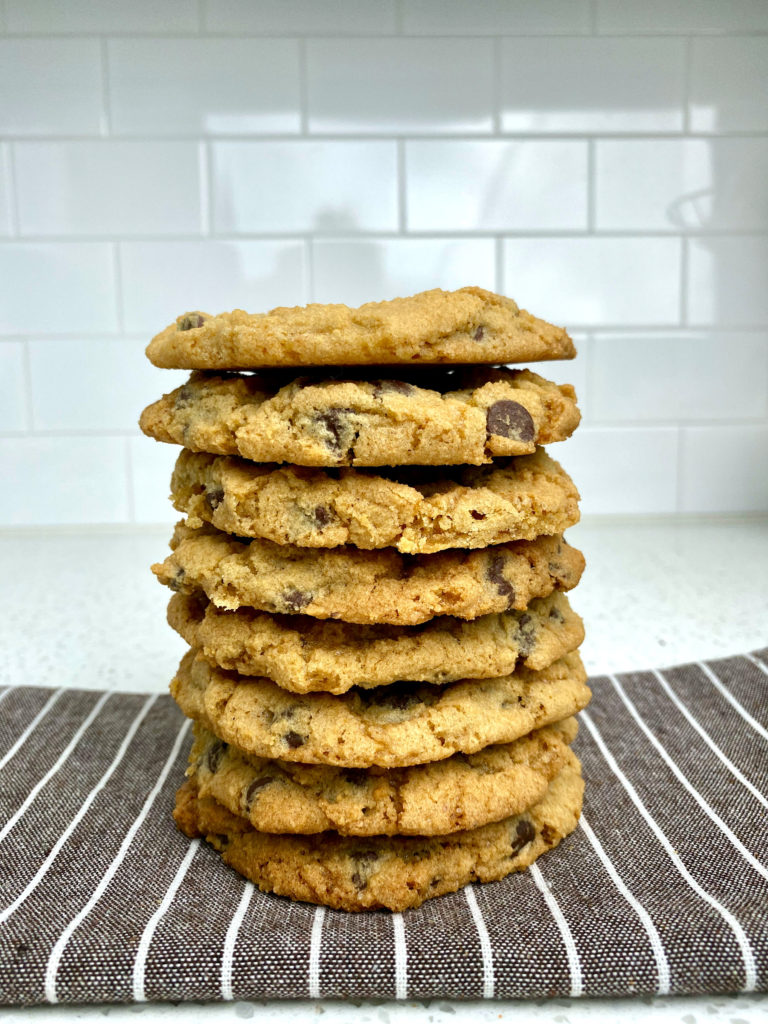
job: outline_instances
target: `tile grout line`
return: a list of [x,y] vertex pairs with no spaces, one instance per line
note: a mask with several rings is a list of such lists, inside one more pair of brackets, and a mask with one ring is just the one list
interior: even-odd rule
[[315,256],[313,240],[311,237],[304,237],[304,262],[306,273],[306,293],[307,302],[312,302],[316,301],[315,286],[315,269],[314,262]]
[[102,82],[102,124],[100,134],[102,138],[111,138],[112,120],[111,101],[110,78],[110,71],[108,49],[108,42],[106,37],[100,38],[100,62]]
[[[568,240],[590,239],[647,240],[715,239],[746,238],[758,241],[768,239],[768,230],[721,230],[689,232],[622,230],[599,230],[593,233],[585,229],[517,229],[498,227],[483,229],[422,229],[409,233],[409,237],[436,241],[445,240],[456,241],[480,239],[493,239],[499,235],[517,239]],[[199,232],[194,234],[169,233],[165,234],[140,233],[134,234],[37,234],[27,233],[11,237],[0,238],[0,245],[32,244],[69,245],[118,242],[127,244],[150,243],[159,245],[169,243],[198,242],[205,236]],[[226,242],[273,241],[293,240],[309,237],[322,241],[328,239],[349,241],[384,240],[400,238],[399,229],[354,231],[347,227],[336,230],[313,231],[305,227],[283,232],[254,230],[238,232],[213,230],[210,237]]]
[[[393,141],[399,138],[427,143],[452,142],[477,143],[499,141],[540,143],[596,140],[620,142],[627,141],[680,141],[690,139],[708,141],[768,138],[768,129],[723,130],[718,131],[671,129],[616,131],[528,131],[499,129],[498,133],[492,128],[487,130],[469,131],[426,130],[328,131],[310,131],[307,135],[312,141],[334,143]],[[1,136],[4,141],[22,143],[63,143],[119,141],[140,143],[175,142],[198,142],[202,137],[211,141],[249,144],[298,143],[306,140],[299,129],[285,132],[252,131],[243,133],[221,132],[165,132],[158,134],[125,131],[113,132],[108,136],[92,132],[51,134],[7,132]]]
[[[334,40],[365,43],[406,38],[421,41],[487,40],[496,37],[526,41],[568,40],[583,41],[589,33],[576,31],[561,33],[546,31],[532,32],[466,32],[462,30],[451,32],[400,33],[396,30],[389,32],[345,32],[338,29],[334,31],[314,32],[310,36],[323,41]],[[38,41],[42,39],[83,41],[110,37],[136,39],[143,42],[149,39],[170,40],[199,40],[200,29],[164,31],[157,29],[147,30],[106,28],[101,30],[45,31],[6,31],[12,39]],[[746,28],[742,30],[699,32],[689,29],[678,31],[625,31],[599,32],[599,39],[664,40],[692,37],[717,40],[747,40],[768,37],[768,28]],[[268,42],[275,39],[298,39],[296,30],[274,30],[267,32],[206,29],[204,33],[211,38],[225,40],[238,39]]]
[[408,235],[407,222],[407,180],[406,145],[404,139],[398,139],[396,143],[396,166],[397,184],[398,234],[404,237]]
[[[684,64],[683,125],[683,132],[686,137],[690,135],[690,116],[692,73],[693,37],[689,35],[685,37]],[[713,133],[714,137],[718,138],[722,137],[722,133]]]
[[589,139],[587,145],[587,232],[591,235],[596,234],[596,143],[594,139]]
[[115,308],[116,320],[118,328],[118,336],[124,336],[125,316],[123,291],[121,241],[116,240],[111,243],[112,247],[112,267],[114,278],[115,300]]
[[504,281],[504,240],[502,236],[498,235],[494,239],[494,260],[495,290],[499,293],[503,293],[505,288]]
[[9,142],[5,144],[6,159],[5,163],[8,171],[9,205],[11,236],[7,241],[20,238],[20,209],[18,189],[18,179],[16,163],[15,143]]
[[212,168],[212,156],[210,142],[205,139],[200,139],[198,155],[200,180],[199,187],[201,232],[204,238],[209,239],[212,234],[212,226],[211,215],[213,199],[212,186],[213,175]]
[[31,340],[28,336],[22,339],[22,360],[25,408],[26,436],[33,436],[35,428],[34,409],[33,401],[34,395],[32,376],[31,354],[30,347]]
[[496,36],[493,40],[492,95],[492,132],[495,138],[502,136],[502,113],[503,93],[502,70],[503,59],[502,40]]
[[689,239],[685,236],[681,236],[680,241],[680,273],[679,284],[680,288],[679,307],[680,327],[690,329],[689,321],[688,296],[688,279],[689,259],[690,255],[689,250]]
[[685,461],[683,455],[684,450],[683,445],[685,438],[685,424],[680,423],[676,432],[675,473],[675,510],[679,515],[683,510],[683,500],[685,480]]
[[309,99],[308,66],[307,39],[303,37],[298,39],[298,75],[300,124],[298,134],[303,138],[309,137]]
[[133,475],[133,457],[131,447],[131,438],[127,436],[124,440],[124,469],[126,476],[126,500],[128,521],[131,523],[137,523],[136,515],[135,486]]

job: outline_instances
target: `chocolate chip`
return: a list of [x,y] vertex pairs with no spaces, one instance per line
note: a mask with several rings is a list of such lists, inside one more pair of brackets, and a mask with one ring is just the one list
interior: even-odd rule
[[348,408],[338,409],[334,407],[316,415],[315,420],[324,430],[328,436],[323,438],[326,445],[333,451],[340,453],[342,449],[343,434],[349,430],[349,422],[348,415],[354,411]]
[[306,737],[303,737],[295,731],[291,730],[286,734],[284,738],[289,747],[294,749],[303,745],[306,741]]
[[479,325],[473,336],[475,341],[481,341],[484,335],[484,327]]
[[204,317],[198,313],[193,313],[184,315],[177,320],[177,329],[180,331],[185,331],[202,326],[204,322]]
[[515,833],[511,838],[510,856],[514,856],[525,846],[534,839],[536,833],[535,828],[529,819],[521,819],[517,824]]
[[534,440],[535,432],[533,420],[529,412],[523,406],[516,402],[508,400],[502,400],[494,403],[487,409],[486,420],[488,433],[524,442],[530,442]]
[[333,515],[330,509],[326,506],[317,506],[314,510],[313,514],[314,520],[318,528],[321,529],[333,521]]
[[365,785],[368,779],[368,775],[366,771],[362,769],[347,769],[342,774],[343,781],[349,784],[357,787]]
[[290,612],[298,612],[312,602],[313,598],[312,594],[304,592],[295,589],[284,592],[281,598],[282,603],[287,607]]
[[476,510],[470,510],[470,513],[473,519],[480,521],[484,520],[486,517],[486,515]]
[[508,599],[508,607],[512,607],[515,599],[515,592],[514,588],[503,575],[504,560],[501,555],[495,554],[491,557],[486,575],[489,581],[495,585],[500,595]]
[[519,657],[524,658],[530,655],[535,645],[536,639],[536,633],[535,626],[530,615],[524,614],[518,619],[518,651]]
[[223,502],[225,494],[224,490],[219,486],[215,487],[211,487],[206,489],[204,497],[206,503],[210,510],[213,511]]
[[174,400],[174,407],[178,409],[185,406],[195,398],[195,389],[189,384],[184,384],[178,391]]
[[553,607],[549,613],[549,617],[561,623],[565,621],[564,617],[562,613],[557,607]]
[[541,829],[541,837],[547,846],[552,846],[556,840],[558,834],[545,823]]
[[272,780],[272,778],[268,776],[262,776],[255,779],[250,783],[245,792],[245,802],[249,810],[253,803],[255,795],[260,789],[269,784]]
[[220,740],[218,740],[208,748],[206,759],[208,769],[211,773],[215,773],[218,769],[224,754],[227,748],[227,744]]
[[350,879],[358,890],[362,890],[367,887],[368,881],[361,872],[361,868],[364,870],[371,864],[377,860],[379,856],[378,851],[369,849],[352,853],[351,858],[357,866]]
[[396,392],[405,395],[410,395],[414,393],[416,388],[408,382],[395,380],[379,380],[374,382],[374,397],[380,397],[382,393],[391,392]]
[[185,569],[182,567],[178,567],[173,578],[169,581],[168,585],[171,590],[178,592],[182,590],[184,577],[185,577]]

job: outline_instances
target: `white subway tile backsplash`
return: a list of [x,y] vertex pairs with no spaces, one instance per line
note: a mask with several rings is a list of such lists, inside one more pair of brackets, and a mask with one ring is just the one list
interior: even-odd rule
[[6,39],[0,39],[0,133],[11,135],[60,135],[75,134],[98,135],[102,127],[103,113],[101,59],[99,42],[92,39]]
[[16,143],[14,149],[20,231],[22,235],[85,235],[98,236],[155,234],[200,234],[202,226],[201,215],[200,144],[196,142],[130,142],[105,140],[99,141]]
[[113,249],[112,243],[69,242],[55,243],[9,242],[0,244],[0,281],[4,282],[0,294],[0,334],[54,333],[67,335],[83,333],[111,333],[117,330],[116,301]]
[[768,324],[768,288],[766,284],[766,268],[768,264],[768,236],[730,236],[689,239],[688,276],[688,318],[691,325],[752,326]]
[[442,239],[436,240],[414,239],[388,239],[384,240],[333,240],[313,242],[314,293],[313,300],[320,302],[341,302],[355,306],[368,301],[386,299],[436,287],[453,289],[472,284],[494,289],[494,244],[492,239]]
[[681,440],[681,512],[724,513],[745,511],[768,512],[768,426],[725,425],[683,428]]
[[759,138],[598,140],[596,144],[595,197],[597,229],[691,231],[768,230],[768,139]]
[[140,409],[186,379],[186,372],[155,370],[142,352],[149,338],[185,311],[265,310],[315,300],[358,304],[439,286],[450,289],[473,283],[509,294],[532,313],[569,328],[580,353],[575,360],[532,364],[544,378],[575,385],[584,420],[579,432],[551,453],[573,473],[587,513],[768,512],[768,3],[760,0],[294,0],[0,0],[0,436],[0,473],[21,497],[0,522],[172,522],[179,517],[166,498],[177,448],[138,436]]
[[355,45],[343,39],[310,40],[307,44],[308,115],[310,132],[375,133],[432,133],[441,132],[489,133],[493,126],[493,58],[492,41],[484,39],[370,39],[356,40]]
[[[143,407],[187,380],[188,372],[160,370],[152,366],[145,356],[146,336],[132,339],[124,338],[74,339],[33,339],[28,342],[33,400],[32,419],[34,429],[47,431],[118,430],[137,431],[137,420]],[[70,375],[73,366],[79,367],[77,375]]]
[[198,25],[195,0],[140,0],[67,0],[63,3],[59,0],[5,0],[7,28],[10,33],[118,33],[122,32],[165,33],[176,31],[195,31]]
[[118,135],[296,133],[300,130],[299,93],[299,53],[297,40],[285,39],[118,39],[109,43],[110,95],[113,131]]
[[768,5],[762,0],[664,0],[597,0],[597,27],[599,32],[658,35],[663,34],[691,34],[760,31],[768,31]]
[[298,142],[218,142],[213,144],[214,225],[217,232],[223,234],[259,233],[388,231],[397,229],[397,162],[395,142],[327,141],[304,141]]
[[582,425],[570,439],[551,448],[550,452],[572,477],[581,495],[581,514],[623,514],[670,513],[676,510],[677,463],[678,455],[678,432],[676,427],[622,427],[602,428]]
[[0,341],[0,432],[24,432],[27,427],[26,389],[24,361],[24,341]]
[[610,133],[634,132],[663,133],[682,129],[685,85],[685,45],[683,40],[630,38],[512,39],[502,40],[501,97],[501,125],[504,132],[583,132]]
[[12,206],[13,202],[12,189],[12,176],[10,162],[10,146],[6,144],[0,144],[0,236],[9,236],[13,230],[13,221]]
[[408,34],[473,36],[478,35],[509,35],[522,36],[534,34],[548,35],[588,33],[590,28],[589,0],[536,0],[535,4],[527,0],[472,0],[471,4],[463,0],[403,0],[403,29]]
[[768,131],[768,37],[764,36],[723,38],[699,38],[692,41],[689,102],[691,131],[716,133],[762,131]]
[[0,526],[81,523],[110,523],[125,522],[128,517],[127,481],[124,438],[102,437],[15,437],[0,439],[0,471],[6,490],[14,495],[14,500],[3,502],[0,508]]
[[505,240],[503,290],[522,306],[553,322],[567,325],[656,325],[678,323],[680,310],[680,240],[670,238],[629,238],[583,237],[579,238],[517,238]]
[[587,228],[587,143],[579,141],[533,141],[415,141],[406,143],[407,228],[414,231],[513,230],[577,230]]
[[604,335],[593,340],[593,365],[590,410],[592,419],[633,422],[663,419],[673,421],[733,420],[768,417],[768,332],[692,332]]
[[272,241],[260,240],[235,242],[212,241],[200,242],[126,242],[120,245],[125,331],[153,335],[184,312],[197,309],[214,313],[240,307],[256,313],[280,305],[293,305],[307,302],[304,243],[288,240]]
[[134,516],[134,521],[141,523],[164,523],[171,524],[182,518],[180,513],[176,511],[169,500],[171,474],[179,453],[177,446],[155,441],[145,436],[127,439],[130,462]]
[[210,33],[250,33],[259,34],[282,33],[306,35],[317,34],[344,34],[393,33],[396,29],[396,0],[282,0],[259,0],[258,4],[250,0],[203,0],[205,27]]

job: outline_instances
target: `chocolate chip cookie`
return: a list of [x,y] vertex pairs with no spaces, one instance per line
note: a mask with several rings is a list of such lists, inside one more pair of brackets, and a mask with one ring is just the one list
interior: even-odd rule
[[408,467],[394,470],[277,468],[259,465],[239,458],[181,451],[172,478],[172,500],[178,510],[187,513],[192,527],[206,521],[223,531],[242,537],[263,537],[279,543],[315,547],[335,547],[349,543],[366,550],[392,546],[407,554],[432,553],[451,548],[475,548],[559,533],[578,521],[578,490],[560,465],[540,449],[531,455],[499,459],[487,467]]
[[543,797],[550,782],[563,766],[578,727],[575,717],[538,730],[509,744],[488,747],[473,755],[457,754],[440,762],[398,769],[344,769],[323,765],[306,765],[255,757],[227,744],[200,726],[195,726],[196,739],[190,757],[188,775],[193,776],[200,796],[210,797],[261,832],[311,834],[332,830],[344,835],[439,835],[473,828],[520,813]]
[[255,830],[246,819],[230,812],[210,797],[200,797],[192,778],[178,792],[174,817],[180,829],[190,837],[202,836],[221,854],[224,861],[265,891],[346,910],[385,908],[396,911],[420,905],[427,898],[454,891],[471,882],[497,880],[514,871],[522,870],[575,829],[582,803],[583,786],[578,759],[569,750],[565,766],[552,781],[542,799],[523,813],[475,829],[439,836],[344,837],[328,831],[317,836],[279,835]]
[[570,358],[576,353],[567,332],[521,310],[513,300],[476,287],[467,287],[451,292],[435,289],[382,302],[369,302],[356,309],[339,304],[312,304],[305,307],[277,308],[267,313],[252,314],[239,310],[214,316],[196,311],[179,317],[151,341],[146,351],[153,365],[166,368],[243,370],[279,366],[297,366],[444,363],[492,364]]
[[467,619],[511,609],[524,610],[533,598],[546,596],[554,590],[570,590],[578,583],[584,568],[584,556],[559,536],[543,537],[472,551],[456,549],[433,555],[402,555],[392,549],[365,552],[352,547],[321,550],[233,537],[208,526],[194,529],[179,523],[171,540],[172,555],[151,569],[160,581],[176,591],[190,595],[201,589],[218,608],[235,609],[245,606],[275,613],[302,614],[321,619],[331,618],[359,624],[386,623],[415,626],[441,614]]
[[340,695],[355,686],[371,688],[405,679],[433,683],[506,675],[514,671],[518,661],[534,670],[544,668],[579,646],[584,638],[583,624],[563,595],[555,591],[548,597],[534,600],[525,611],[508,611],[466,621],[452,617],[436,617],[423,626],[360,625],[312,619],[301,615],[270,615],[247,608],[231,611],[219,609],[203,595],[173,595],[168,608],[168,621],[192,647],[199,649],[210,663],[246,675],[265,676],[295,694],[319,691]]
[[286,379],[284,374],[249,376],[194,373],[190,381],[145,409],[139,421],[142,431],[160,441],[181,444],[191,451],[240,456],[261,463],[290,463],[305,467],[482,464],[491,462],[492,457],[534,453],[536,446],[567,439],[579,423],[580,415],[571,385],[558,386],[528,370],[434,368],[394,380],[349,378],[349,371],[333,377]]
[[395,683],[371,689],[355,688],[337,696],[326,693],[293,694],[268,679],[242,676],[213,667],[201,656],[192,650],[183,658],[170,690],[183,712],[227,743],[260,757],[312,764],[328,764],[346,767],[398,767],[442,760],[457,752],[474,753],[492,744],[509,743],[535,729],[571,716],[585,706],[590,696],[583,664],[575,651],[539,672],[520,667],[514,674],[492,679],[464,680],[440,686],[410,682]]

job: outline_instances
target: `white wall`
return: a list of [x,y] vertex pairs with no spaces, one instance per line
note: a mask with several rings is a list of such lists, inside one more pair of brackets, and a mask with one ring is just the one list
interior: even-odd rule
[[556,450],[582,488],[585,513],[768,511],[768,3],[760,0],[122,0],[0,0],[0,468],[4,485],[0,524],[157,521],[174,516],[164,497],[174,450],[143,438],[134,425],[140,409],[184,376],[152,369],[141,354],[147,339],[181,312],[335,300],[352,302],[474,282],[507,293],[537,314],[570,327],[581,349],[577,362],[544,371],[576,384],[586,418],[576,438]]

